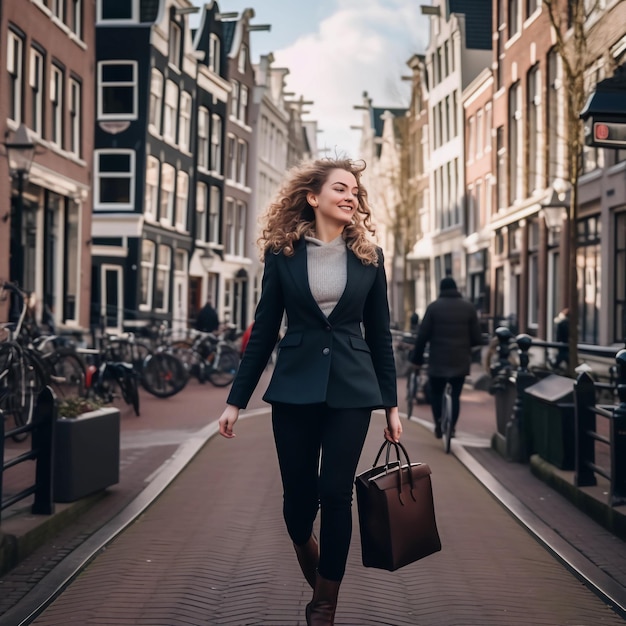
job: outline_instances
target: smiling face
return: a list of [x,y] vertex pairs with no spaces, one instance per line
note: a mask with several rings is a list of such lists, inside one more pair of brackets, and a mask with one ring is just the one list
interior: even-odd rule
[[336,237],[346,225],[350,224],[358,206],[358,200],[359,188],[355,177],[351,172],[341,169],[334,169],[329,171],[328,176],[319,193],[309,193],[306,198],[314,210],[316,221],[316,230],[319,238],[325,231],[331,234],[336,231]]

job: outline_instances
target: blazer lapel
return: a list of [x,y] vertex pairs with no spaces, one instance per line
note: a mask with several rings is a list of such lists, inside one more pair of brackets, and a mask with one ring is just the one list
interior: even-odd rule
[[342,295],[337,304],[329,316],[329,321],[340,313],[343,308],[349,303],[353,301],[354,297],[358,293],[362,286],[362,281],[367,270],[367,268],[349,248],[347,251],[347,277],[346,286]]
[[309,283],[308,276],[306,246],[305,239],[301,239],[294,244],[294,255],[291,257],[284,257],[296,288],[301,297],[309,301],[312,311],[317,310],[325,321],[327,317],[324,315],[312,294]]

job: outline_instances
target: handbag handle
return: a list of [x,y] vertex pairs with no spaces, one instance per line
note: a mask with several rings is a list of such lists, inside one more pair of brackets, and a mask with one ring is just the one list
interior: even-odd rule
[[388,472],[390,451],[392,446],[395,446],[397,461],[399,466],[397,476],[398,488],[398,492],[400,503],[404,505],[402,498],[402,475],[401,477],[402,466],[400,456],[400,450],[402,451],[407,463],[407,473],[409,481],[411,497],[415,501],[417,501],[414,494],[414,481],[411,469],[411,464],[407,450],[400,442],[392,442],[385,440],[380,448],[373,464],[374,468],[386,446],[385,474]]

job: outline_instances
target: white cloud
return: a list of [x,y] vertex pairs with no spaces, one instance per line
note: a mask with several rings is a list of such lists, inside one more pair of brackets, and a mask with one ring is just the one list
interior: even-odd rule
[[350,129],[350,125],[360,123],[361,116],[352,106],[362,102],[362,93],[367,90],[375,106],[407,106],[409,93],[407,85],[400,78],[408,73],[406,62],[413,54],[424,51],[427,41],[427,20],[420,14],[419,3],[414,0],[339,0],[339,10],[321,21],[316,33],[299,37],[291,46],[275,51],[276,64],[289,68],[290,73],[287,77],[288,90],[314,101],[310,118],[318,120],[322,133],[319,137],[320,148],[328,147],[332,153],[336,151],[355,156],[360,132]]

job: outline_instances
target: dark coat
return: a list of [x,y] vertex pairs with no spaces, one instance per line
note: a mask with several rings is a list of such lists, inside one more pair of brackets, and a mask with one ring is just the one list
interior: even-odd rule
[[396,373],[392,347],[386,279],[383,263],[383,253],[379,250],[379,266],[364,265],[349,249],[347,255],[347,280],[344,293],[328,317],[321,311],[310,290],[308,280],[306,243],[301,239],[295,246],[295,253],[292,257],[270,253],[266,255],[261,297],[256,310],[253,329],[242,362],[226,402],[241,408],[246,407],[274,348],[283,316],[286,311],[288,327],[278,346],[278,355],[271,381],[262,399],[270,403],[309,404],[326,402],[332,408],[392,407],[397,405]]
[[212,332],[218,329],[219,325],[219,319],[216,310],[207,302],[200,311],[197,317],[195,327],[198,330],[205,332]]
[[419,365],[423,364],[425,346],[429,343],[428,360],[428,375],[440,377],[457,377],[469,375],[471,363],[471,347],[481,344],[482,339],[480,326],[475,308],[472,303],[464,299],[456,289],[441,290],[439,298],[428,306],[420,326],[414,349],[409,358],[415,364]]

